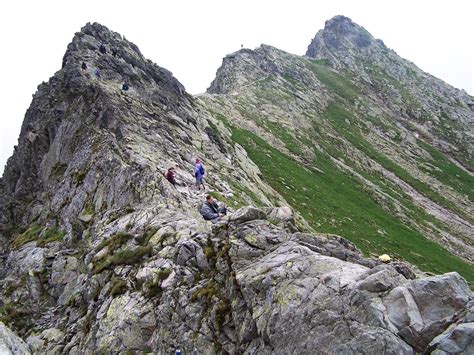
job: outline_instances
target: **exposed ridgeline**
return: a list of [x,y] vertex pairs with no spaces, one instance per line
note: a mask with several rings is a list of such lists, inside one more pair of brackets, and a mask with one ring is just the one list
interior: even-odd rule
[[234,140],[244,146],[252,160],[258,165],[267,181],[289,201],[316,230],[340,234],[356,243],[364,252],[378,254],[385,252],[396,255],[417,265],[426,271],[439,272],[458,270],[472,282],[474,278],[473,266],[474,256],[474,181],[472,169],[474,120],[471,96],[423,72],[413,64],[401,58],[348,18],[337,16],[326,23],[326,28],[318,33],[309,47],[307,56],[293,55],[264,44],[255,50],[243,49],[225,57],[206,95],[201,97],[219,120],[231,128]]
[[[447,246],[467,258],[466,216],[465,172],[428,144],[420,146],[410,130],[391,122],[391,109],[383,105],[373,108],[377,98],[361,95],[356,84],[319,62],[288,54],[265,45],[255,51],[243,50],[226,59],[210,91],[226,93],[193,98],[169,72],[145,59],[133,44],[99,24],[88,24],[75,36],[64,57],[63,68],[38,88],[24,121],[18,145],[5,170],[0,186],[2,262],[0,266],[0,320],[16,332],[21,339],[0,323],[0,352],[69,353],[100,352],[171,353],[179,348],[184,353],[254,353],[333,352],[408,353],[436,350],[470,352],[473,316],[473,296],[466,281],[455,272],[429,277],[401,259],[386,265],[374,258],[365,258],[353,243],[339,236],[314,230],[346,234],[367,251],[386,252],[417,263],[425,270],[446,272],[446,265],[436,269],[440,257],[471,281],[472,267],[420,236],[433,230],[447,240]],[[406,132],[398,143],[415,158],[422,156],[427,171],[417,168],[421,179],[447,166],[462,175],[440,179],[431,193],[443,200],[435,201],[381,163],[393,162],[380,152],[396,145],[386,136]],[[195,156],[203,159],[207,172],[207,185],[234,210],[229,220],[212,228],[201,219],[196,208],[205,196],[193,188],[192,166]],[[180,185],[176,190],[161,175],[168,166],[176,166]],[[412,242],[413,258],[400,252],[408,242],[398,241],[398,230]],[[427,207],[430,213],[448,214],[451,222],[423,211]],[[434,256],[428,258],[423,248],[432,248]],[[372,112],[372,120],[361,119],[366,112]],[[453,208],[442,204],[456,200]],[[375,228],[379,242],[372,237]]]
[[[211,185],[225,194],[230,191],[229,185],[219,180],[220,173],[229,180],[243,179],[245,188],[246,177],[241,168],[231,163],[230,158],[233,147],[227,145],[216,136],[207,119],[209,115],[169,72],[145,59],[134,44],[98,24],[86,25],[74,38],[63,59],[63,67],[48,82],[40,85],[26,114],[17,146],[13,155],[8,161],[1,183],[2,193],[2,229],[8,231],[35,222],[55,225],[66,232],[66,240],[82,232],[83,224],[77,221],[78,214],[89,215],[115,214],[136,204],[162,201],[164,192],[159,185],[164,171],[170,166],[177,165],[178,179],[191,183],[193,157],[203,157],[212,178],[208,179]],[[259,188],[258,175],[249,170],[254,176],[247,193],[259,195],[262,201],[268,202]],[[98,51],[101,44],[105,44],[106,54]],[[128,83],[130,90],[122,90],[122,83]],[[239,196],[245,202],[246,194],[244,190]],[[82,69],[83,62],[88,68]]]

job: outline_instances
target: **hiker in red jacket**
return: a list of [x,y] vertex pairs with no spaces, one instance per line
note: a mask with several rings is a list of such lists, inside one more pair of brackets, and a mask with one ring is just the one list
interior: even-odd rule
[[176,174],[175,169],[174,167],[170,167],[164,174],[164,177],[174,186],[176,186],[176,178],[175,180]]

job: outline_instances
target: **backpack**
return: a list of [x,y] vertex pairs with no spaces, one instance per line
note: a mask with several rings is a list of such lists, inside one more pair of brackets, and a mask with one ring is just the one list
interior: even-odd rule
[[199,175],[203,176],[205,172],[202,164],[199,164],[195,166],[195,177],[197,177]]

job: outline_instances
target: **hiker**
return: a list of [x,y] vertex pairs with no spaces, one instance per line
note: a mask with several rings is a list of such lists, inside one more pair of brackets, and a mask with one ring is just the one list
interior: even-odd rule
[[202,184],[203,190],[205,190],[205,186],[203,180],[205,173],[204,168],[200,159],[197,158],[195,162],[194,172],[196,180],[196,187],[200,190]]
[[84,70],[88,69],[87,68],[87,64],[84,62],[82,62],[81,68]]
[[129,90],[129,86],[128,83],[124,82],[122,86],[122,90],[127,91]]
[[164,177],[174,186],[176,186],[176,181],[175,179],[176,175],[174,167],[170,167],[164,174]]
[[101,72],[99,68],[97,68],[94,70],[94,74],[97,78],[101,78]]
[[104,44],[101,44],[99,48],[99,50],[102,54],[106,54],[107,52],[106,48]]
[[204,219],[210,221],[214,224],[216,223],[224,217],[227,213],[227,209],[225,206],[219,207],[216,201],[211,195],[207,195],[206,198],[206,202],[203,203],[201,207],[200,212]]

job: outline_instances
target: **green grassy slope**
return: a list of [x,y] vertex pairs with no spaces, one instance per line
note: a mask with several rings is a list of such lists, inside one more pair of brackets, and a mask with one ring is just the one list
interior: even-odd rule
[[284,197],[318,231],[339,234],[351,240],[366,254],[381,254],[386,253],[397,256],[419,266],[422,270],[435,273],[458,271],[472,285],[474,281],[474,267],[455,256],[439,245],[425,238],[418,232],[404,225],[395,217],[383,210],[357,180],[338,169],[327,155],[321,153],[313,166],[321,171],[305,167],[279,151],[249,131],[233,127],[232,138],[246,149],[250,157],[259,167],[268,183]]

